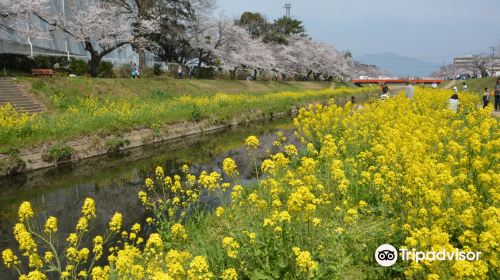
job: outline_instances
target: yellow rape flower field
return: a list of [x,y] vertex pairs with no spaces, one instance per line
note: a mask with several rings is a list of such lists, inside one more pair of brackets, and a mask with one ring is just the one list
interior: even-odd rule
[[[80,220],[75,222],[75,232],[67,237],[67,245],[61,251],[52,245],[57,234],[57,217],[50,217],[44,226],[36,224],[36,215],[28,201],[19,207],[19,221],[13,230],[20,247],[5,250],[2,254],[4,264],[18,274],[19,279],[242,279],[499,279],[500,207],[500,132],[497,119],[490,117],[491,111],[476,108],[479,99],[476,95],[460,94],[461,108],[457,114],[446,108],[451,91],[418,88],[414,100],[408,100],[403,95],[359,108],[316,105],[301,109],[294,122],[302,147],[287,145],[284,135],[277,135],[275,145],[278,151],[263,159],[257,157],[256,150],[261,144],[256,136],[250,136],[246,142],[249,163],[255,163],[256,180],[251,183],[240,183],[237,161],[225,159],[222,165],[223,175],[216,172],[192,174],[188,165],[176,176],[167,176],[161,166],[155,169],[151,178],[145,178],[143,190],[136,196],[148,211],[149,217],[128,228],[123,228],[121,214],[117,213],[111,218],[108,229],[96,236],[88,236],[90,226],[95,218],[96,204],[89,198],[84,202]],[[375,248],[385,243],[418,251],[481,252],[480,259],[473,261],[399,261],[392,267],[380,267],[374,258]],[[199,199],[207,195],[219,198],[222,204],[212,211],[205,209]],[[144,227],[155,228],[146,235]]]

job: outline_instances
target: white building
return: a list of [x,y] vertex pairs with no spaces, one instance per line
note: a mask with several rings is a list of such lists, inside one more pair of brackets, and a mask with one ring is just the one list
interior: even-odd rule
[[[91,55],[85,49],[83,42],[74,40],[65,36],[62,31],[57,31],[50,32],[52,38],[44,40],[23,37],[15,33],[4,26],[0,25],[0,53],[6,53],[23,54],[31,56],[46,55],[65,56],[69,58],[75,58],[89,60]],[[119,48],[104,57],[103,60],[111,62],[116,66],[125,65],[129,65],[133,62],[139,64],[139,57],[137,53],[133,51],[131,46],[127,45]],[[60,11],[64,8],[65,12],[69,12],[68,5],[74,4],[76,0],[52,0],[51,8],[56,12]],[[150,54],[146,54],[146,66],[152,67],[156,60],[154,55]],[[48,25],[40,21],[40,28],[50,31]]]

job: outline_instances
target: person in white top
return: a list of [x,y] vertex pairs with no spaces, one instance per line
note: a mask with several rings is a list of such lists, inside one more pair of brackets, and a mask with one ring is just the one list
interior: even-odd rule
[[183,77],[183,70],[181,65],[179,65],[178,70],[178,79],[182,79]]
[[406,93],[406,97],[409,99],[413,99],[414,97],[414,88],[413,83],[411,83],[407,82]]
[[437,88],[437,83],[435,82],[433,82],[431,86],[433,87],[431,88]]
[[462,91],[465,92],[468,90],[468,87],[466,83],[464,82],[462,87]]
[[454,93],[448,101],[448,107],[452,112],[457,113],[459,111],[460,107],[460,103],[459,99],[458,94]]

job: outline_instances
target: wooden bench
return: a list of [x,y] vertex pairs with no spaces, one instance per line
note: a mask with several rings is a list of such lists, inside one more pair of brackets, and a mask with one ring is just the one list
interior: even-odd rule
[[55,75],[55,71],[52,69],[31,69],[31,72],[33,76],[48,76],[53,77],[51,76]]

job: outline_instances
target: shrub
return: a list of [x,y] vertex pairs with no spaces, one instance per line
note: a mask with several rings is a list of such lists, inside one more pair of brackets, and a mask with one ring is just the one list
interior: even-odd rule
[[205,67],[195,67],[193,70],[195,76],[200,79],[213,79],[215,75],[215,69],[212,67],[207,68]]
[[191,116],[193,121],[197,122],[201,121],[202,117],[202,116],[201,112],[198,106],[193,106],[193,108],[191,112]]
[[81,59],[72,59],[69,64],[69,68],[72,73],[76,75],[81,76],[85,75],[88,71],[88,67],[87,62]]
[[154,75],[159,76],[163,74],[163,70],[161,68],[161,64],[157,63],[155,63],[154,66],[153,70],[154,74]]
[[0,54],[0,68],[4,68],[8,69],[21,71],[24,72],[29,73],[31,69],[35,65],[34,63],[34,59],[30,58],[29,57],[25,55],[11,54],[3,53],[5,54]]
[[43,161],[51,163],[57,163],[70,160],[75,152],[73,148],[67,145],[63,144],[56,144],[43,153],[41,157]]
[[31,73],[31,69],[36,68],[52,68],[57,69],[60,71],[67,67],[69,63],[67,57],[63,56],[45,56],[41,55],[31,58],[26,55],[16,54],[10,54],[6,53],[4,54],[0,54],[0,68],[4,68],[8,70],[21,71],[19,72]]
[[113,66],[114,65],[110,62],[106,61],[101,61],[99,65],[98,72],[99,70],[99,77],[106,78],[110,78],[114,77]]
[[131,69],[130,65],[124,64],[117,68],[113,68],[116,69],[112,72],[114,72],[114,76],[120,78],[130,78],[131,76]]
[[22,172],[26,169],[26,164],[23,159],[19,156],[19,151],[15,150],[9,150],[7,154],[5,155],[1,155],[0,153],[0,176],[4,176],[17,174]]
[[154,76],[155,75],[154,73],[154,69],[150,67],[145,67],[141,69],[140,68],[139,74],[140,72],[140,77],[150,78]]
[[131,143],[130,142],[128,139],[120,138],[116,138],[108,140],[105,143],[105,148],[108,153],[117,153],[125,146]]

